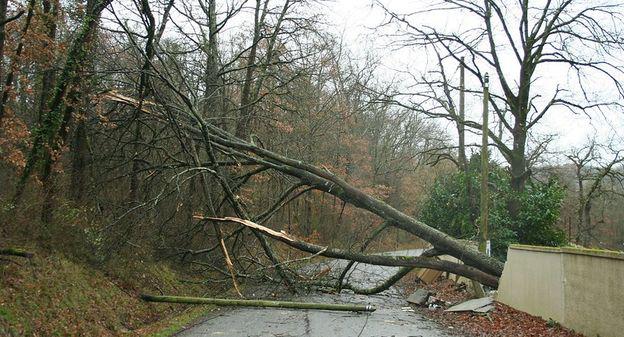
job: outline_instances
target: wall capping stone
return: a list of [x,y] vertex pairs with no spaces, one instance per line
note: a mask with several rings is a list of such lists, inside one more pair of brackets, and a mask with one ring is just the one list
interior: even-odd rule
[[591,256],[615,259],[624,260],[624,252],[612,251],[608,250],[596,249],[583,248],[575,247],[556,247],[538,246],[515,244],[509,246],[510,249],[530,251],[550,253],[563,253],[570,254]]

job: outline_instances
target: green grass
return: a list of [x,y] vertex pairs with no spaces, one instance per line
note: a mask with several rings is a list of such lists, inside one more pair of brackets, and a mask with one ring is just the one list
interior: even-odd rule
[[217,307],[209,305],[205,306],[191,308],[183,313],[168,320],[163,321],[158,325],[164,325],[165,327],[161,328],[147,336],[151,337],[167,337],[171,336],[189,326],[193,322],[201,317],[206,315]]
[[56,336],[84,335],[93,336],[105,335],[110,336],[136,336],[149,334],[156,329],[161,329],[162,333],[155,336],[168,336],[204,313],[210,308],[204,307],[170,306],[144,302],[137,297],[140,292],[157,293],[161,291],[168,294],[181,295],[190,295],[205,294],[206,288],[198,282],[194,284],[183,284],[178,281],[183,277],[165,264],[129,259],[115,265],[97,269],[86,264],[70,260],[61,254],[38,252],[32,260],[21,265],[13,264],[0,264],[0,336],[25,336],[29,335]]
[[11,312],[6,308],[4,308],[0,307],[0,319],[7,320],[5,321],[10,322],[14,321],[14,318]]

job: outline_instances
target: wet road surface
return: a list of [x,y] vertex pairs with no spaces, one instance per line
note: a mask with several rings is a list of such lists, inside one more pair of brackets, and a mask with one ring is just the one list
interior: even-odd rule
[[[176,335],[182,337],[230,336],[234,337],[253,336],[280,336],[284,337],[299,336],[313,337],[320,336],[364,336],[429,337],[458,336],[442,330],[439,325],[416,313],[406,310],[407,303],[398,289],[392,288],[380,294],[370,296],[358,295],[344,291],[340,294],[329,294],[313,293],[292,299],[298,301],[333,303],[370,304],[378,309],[372,313],[359,313],[313,310],[300,310],[265,308],[223,308],[212,313],[196,325]],[[350,271],[349,282],[362,286],[370,286],[379,282],[396,271],[396,268],[358,264]],[[332,261],[322,267],[331,267],[332,272],[339,273],[346,264],[346,261]],[[398,255],[407,255],[406,252],[394,252]],[[409,251],[411,256],[419,251]]]

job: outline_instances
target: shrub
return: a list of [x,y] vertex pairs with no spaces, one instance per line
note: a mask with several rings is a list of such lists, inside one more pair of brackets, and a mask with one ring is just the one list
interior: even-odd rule
[[[554,225],[559,216],[564,190],[558,182],[553,179],[547,183],[531,181],[527,184],[525,191],[518,195],[514,195],[510,188],[508,173],[498,166],[490,164],[489,177],[490,194],[489,199],[489,235],[492,246],[492,255],[499,259],[505,260],[507,248],[512,243],[558,246],[565,243],[565,234]],[[479,235],[480,174],[478,157],[474,155],[470,162],[468,173],[458,172],[438,178],[422,208],[420,215],[421,221],[459,239],[477,240]],[[512,219],[506,207],[511,197],[518,197],[522,206],[517,219]]]

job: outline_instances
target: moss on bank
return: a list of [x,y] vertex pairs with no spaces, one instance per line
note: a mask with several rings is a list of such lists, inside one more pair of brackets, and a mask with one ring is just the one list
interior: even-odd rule
[[166,265],[159,263],[129,260],[119,264],[121,267],[110,266],[96,269],[86,264],[75,262],[59,254],[36,252],[35,257],[29,260],[16,258],[11,262],[0,262],[0,336],[27,336],[31,335],[48,336],[139,336],[143,335],[168,336],[198,317],[206,313],[209,307],[190,307],[182,305],[175,306],[142,302],[137,296],[141,292],[146,292],[194,295],[206,293],[206,288],[199,284],[180,283],[178,273]]

